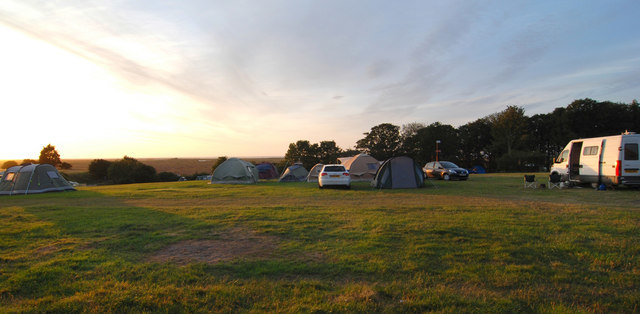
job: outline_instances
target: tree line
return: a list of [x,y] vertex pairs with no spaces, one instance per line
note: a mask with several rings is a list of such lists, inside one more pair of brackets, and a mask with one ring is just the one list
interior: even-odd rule
[[565,107],[559,107],[549,113],[527,116],[523,107],[517,106],[507,106],[505,110],[487,116],[457,127],[437,122],[428,125],[418,122],[407,123],[401,127],[390,123],[383,123],[373,127],[356,144],[354,149],[344,150],[339,148],[334,141],[323,141],[318,144],[312,144],[304,139],[290,144],[284,160],[288,163],[301,162],[308,169],[316,163],[336,163],[337,157],[350,156],[363,152],[381,160],[400,155],[408,155],[421,165],[436,159],[436,145],[438,152],[438,159],[454,162],[467,169],[479,165],[490,171],[544,171],[571,139],[614,135],[629,131],[640,131],[640,107],[636,99],[629,104],[606,101],[601,102],[586,98],[574,101]]
[[3,169],[7,169],[14,166],[30,164],[50,164],[54,166],[64,170],[68,170],[72,168],[72,165],[66,162],[62,162],[60,158],[60,154],[56,150],[55,146],[49,144],[41,150],[38,160],[30,159],[25,159],[20,163],[13,160],[9,160],[4,162],[1,167]]

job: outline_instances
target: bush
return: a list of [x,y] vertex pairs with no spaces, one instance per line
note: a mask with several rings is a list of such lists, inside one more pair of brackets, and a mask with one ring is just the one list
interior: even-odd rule
[[89,173],[94,179],[99,180],[106,180],[108,176],[108,170],[112,163],[112,162],[102,159],[94,159],[89,165]]
[[3,169],[7,169],[14,166],[16,166],[19,164],[15,161],[12,160],[4,162],[1,168]]
[[170,182],[177,181],[181,178],[176,174],[171,172],[161,172],[159,173],[158,174],[158,181],[163,182]]
[[188,176],[185,176],[186,179],[191,181],[194,180],[199,176],[206,176],[211,175],[211,173],[203,172],[199,172]]
[[125,156],[123,159],[112,163],[108,168],[107,175],[109,180],[116,184],[143,183],[156,181],[157,177],[155,168],[145,164],[133,158]]

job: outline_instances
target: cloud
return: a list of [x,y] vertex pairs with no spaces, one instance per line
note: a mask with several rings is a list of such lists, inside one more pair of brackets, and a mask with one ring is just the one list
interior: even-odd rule
[[[569,103],[572,97],[629,97],[638,86],[638,62],[632,58],[634,47],[620,43],[636,42],[634,30],[639,26],[630,9],[638,6],[635,2],[623,1],[604,4],[561,3],[546,1],[527,3],[507,1],[453,1],[441,2],[421,1],[385,2],[306,1],[232,2],[189,1],[174,4],[151,1],[118,2],[80,1],[41,2],[24,0],[4,3],[0,11],[0,22],[33,37],[61,48],[108,70],[128,89],[172,99],[172,106],[162,118],[173,116],[182,123],[196,125],[189,131],[180,131],[186,137],[201,140],[198,132],[222,133],[229,138],[254,142],[280,136],[314,136],[352,138],[382,122],[406,123],[410,121],[456,123],[474,120],[513,104],[541,111]],[[163,119],[138,117],[146,126]],[[627,71],[605,72],[613,66],[625,66]],[[330,120],[338,110],[343,118]]]

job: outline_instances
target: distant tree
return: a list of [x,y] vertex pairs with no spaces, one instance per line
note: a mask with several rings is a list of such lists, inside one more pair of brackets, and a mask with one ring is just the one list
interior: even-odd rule
[[158,173],[158,181],[163,182],[169,182],[178,181],[180,178],[181,177],[176,174],[171,172],[162,172]]
[[[413,149],[415,153],[413,157],[420,165],[430,161],[436,160],[436,147],[439,151],[437,154],[438,160],[445,160],[454,162],[458,162],[458,138],[456,129],[452,126],[447,124],[443,124],[439,122],[435,122],[423,128],[418,130],[416,134],[411,138],[411,142],[415,145]],[[440,141],[440,143],[435,142]]]
[[637,105],[628,105],[615,103],[607,101],[600,102],[587,98],[574,101],[565,108],[564,113],[566,116],[565,120],[570,126],[571,131],[578,137],[595,137],[619,134],[627,130],[639,127],[640,110]]
[[108,170],[112,162],[102,159],[94,159],[89,165],[89,173],[91,177],[97,180],[106,180],[108,176]]
[[218,166],[225,162],[225,161],[229,159],[225,156],[220,156],[222,157],[218,157],[216,161],[213,165],[211,169],[212,174]]
[[34,164],[38,163],[39,162],[33,159],[24,159],[21,164],[21,165]]
[[197,177],[202,176],[206,176],[211,175],[211,173],[203,172],[197,172],[190,175],[184,177],[188,180],[195,180]]
[[482,118],[475,121],[462,125],[458,129],[459,148],[458,146],[459,153],[458,157],[460,162],[460,166],[470,168],[476,165],[481,165],[487,169],[491,168],[493,155],[491,148],[492,146],[491,125],[487,118]]
[[398,126],[388,123],[385,123],[372,127],[370,132],[363,133],[365,137],[357,141],[356,148],[370,155],[379,160],[385,160],[399,153],[402,143]]
[[351,149],[342,150],[338,157],[351,157],[357,155],[361,153],[361,151],[356,149],[357,148],[349,148]]
[[66,162],[62,162],[60,165],[60,168],[63,170],[68,170],[72,169],[72,165],[70,163]]
[[319,150],[319,144],[312,144],[307,140],[299,140],[295,143],[290,143],[287,153],[285,155],[285,159],[288,165],[292,165],[299,162],[307,169],[311,169],[315,164],[319,162],[318,154]]
[[500,155],[505,154],[511,155],[513,149],[519,149],[526,141],[526,131],[528,120],[524,114],[524,110],[522,107],[514,106],[508,106],[504,111],[491,115],[488,118],[492,126],[492,134],[494,147],[496,151],[501,151]]
[[50,164],[56,167],[60,165],[61,161],[60,156],[55,147],[50,144],[46,145],[48,146],[43,147],[43,148],[40,153],[39,160],[38,162],[41,164]]
[[[337,145],[334,141],[321,141],[318,146],[318,163],[329,164],[336,163],[339,156],[342,151]],[[306,169],[311,169],[310,167]]]
[[11,160],[9,161],[5,161],[2,165],[2,169],[7,169],[14,166],[16,166],[19,164],[15,161]]
[[403,125],[400,133],[401,137],[401,152],[414,158],[418,153],[418,149],[416,141],[417,137],[416,136],[419,130],[425,128],[426,126],[425,124],[417,122],[407,123]]
[[152,182],[157,180],[156,171],[153,167],[142,163],[135,159],[124,155],[124,158],[111,164],[108,169],[108,179],[112,181],[113,183],[118,184],[139,183]]

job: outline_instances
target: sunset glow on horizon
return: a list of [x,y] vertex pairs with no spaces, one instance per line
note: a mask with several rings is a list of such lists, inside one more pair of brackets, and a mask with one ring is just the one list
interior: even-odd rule
[[353,2],[331,1],[220,2],[190,1],[162,5],[152,1],[114,2],[69,1],[44,5],[38,1],[6,1],[0,9],[0,37],[4,43],[0,55],[0,97],[4,147],[0,152],[0,160],[35,158],[46,144],[54,144],[63,159],[119,158],[126,155],[138,158],[242,156],[284,156],[289,144],[301,139],[312,141],[334,140],[343,149],[351,148],[371,127],[386,122],[400,125],[415,122],[430,124],[437,121],[458,126],[515,105],[524,107],[528,115],[548,112],[583,98],[629,103],[638,97],[640,81],[640,40],[637,35],[640,24],[635,14],[640,8],[639,1],[574,2],[539,1],[531,3],[450,1]]

